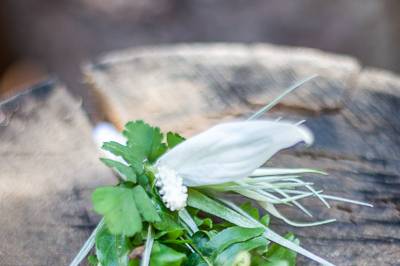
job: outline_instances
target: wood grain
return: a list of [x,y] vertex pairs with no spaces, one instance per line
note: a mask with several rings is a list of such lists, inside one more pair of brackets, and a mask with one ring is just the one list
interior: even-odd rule
[[68,265],[79,250],[98,220],[91,209],[90,194],[94,187],[105,183],[113,184],[112,175],[98,160],[98,149],[91,139],[91,128],[81,108],[81,104],[70,96],[62,86],[51,81],[47,81],[7,101],[0,104],[0,152],[1,156],[0,165],[0,265],[11,266]]

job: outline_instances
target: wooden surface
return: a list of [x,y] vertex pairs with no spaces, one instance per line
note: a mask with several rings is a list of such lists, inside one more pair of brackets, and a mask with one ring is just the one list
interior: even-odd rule
[[341,96],[346,93],[344,84],[350,83],[358,73],[360,67],[354,59],[325,54],[312,50],[281,48],[273,46],[254,45],[249,48],[245,45],[220,45],[207,46],[202,45],[184,46],[177,46],[162,48],[128,51],[109,55],[95,64],[86,67],[86,80],[91,84],[102,103],[103,109],[112,121],[120,127],[130,119],[143,118],[166,129],[179,129],[185,132],[193,132],[197,130],[207,128],[210,124],[218,122],[221,118],[228,119],[246,114],[258,107],[263,105],[272,97],[277,96],[296,79],[317,73],[326,77],[313,83],[307,84],[300,93],[296,92],[285,99],[281,104],[316,113],[334,111],[341,107]]
[[[315,133],[316,142],[310,149],[299,148],[281,153],[270,161],[268,165],[295,167],[314,167],[330,172],[328,177],[308,177],[327,193],[372,203],[376,207],[372,208],[334,202],[331,209],[326,209],[316,201],[307,201],[307,206],[315,213],[315,219],[336,218],[336,223],[315,228],[292,228],[275,219],[273,227],[280,232],[293,231],[300,237],[304,246],[338,265],[400,265],[400,78],[391,73],[374,69],[363,69],[357,61],[348,57],[329,54],[309,49],[300,49],[263,45],[209,45],[176,46],[130,50],[107,55],[85,68],[86,80],[102,103],[103,110],[111,121],[121,128],[127,120],[142,119],[166,129],[175,129],[188,136],[222,121],[241,119],[271,100],[291,84],[310,75],[319,74],[319,78],[307,84],[279,104],[268,116],[296,119],[307,119],[306,125]],[[310,220],[292,209],[282,208],[283,212],[296,220]],[[300,257],[301,266],[313,263]]]
[[97,220],[90,206],[90,193],[95,186],[113,182],[111,173],[98,160],[98,149],[91,139],[91,128],[81,108],[81,104],[70,96],[63,87],[52,82],[46,82],[5,102],[0,103],[0,151],[1,155],[0,166],[0,266],[23,266],[68,265],[88,236]]

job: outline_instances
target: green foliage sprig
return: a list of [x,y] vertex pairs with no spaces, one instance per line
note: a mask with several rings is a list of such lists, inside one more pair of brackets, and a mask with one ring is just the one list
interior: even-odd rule
[[[94,192],[92,198],[95,211],[103,216],[105,220],[105,226],[96,234],[95,243],[95,254],[89,257],[89,261],[94,265],[108,266],[112,265],[125,266],[139,265],[147,239],[149,226],[153,231],[152,236],[154,243],[151,248],[149,264],[156,266],[178,265],[190,266],[213,265],[271,265],[278,258],[290,265],[294,265],[295,252],[276,246],[275,251],[267,238],[263,236],[264,228],[257,227],[252,228],[237,226],[238,220],[242,220],[246,224],[246,219],[236,212],[215,201],[193,188],[189,190],[188,212],[199,231],[193,232],[180,217],[179,213],[168,210],[163,204],[156,188],[154,175],[151,164],[169,149],[174,147],[185,139],[178,134],[170,132],[164,135],[159,128],[153,127],[141,121],[127,123],[123,134],[127,139],[127,144],[123,145],[115,142],[105,142],[102,148],[124,159],[125,163],[105,158],[100,159],[104,164],[112,169],[118,174],[119,182],[116,186],[97,188]],[[240,208],[268,227],[269,216],[265,215],[260,219],[257,209],[246,203]],[[215,217],[221,217],[226,221],[216,220]]]
[[[265,121],[237,123],[211,128],[195,140],[191,139],[179,146],[185,139],[177,133],[169,132],[165,135],[158,127],[153,127],[141,121],[134,121],[126,124],[123,134],[127,140],[125,144],[109,141],[101,147],[116,159],[102,157],[101,161],[118,175],[119,183],[114,186],[97,188],[92,196],[94,208],[103,218],[70,265],[77,266],[95,245],[95,253],[87,258],[90,264],[98,266],[132,266],[137,265],[168,266],[206,266],[295,265],[296,252],[327,266],[332,264],[301,247],[298,240],[290,233],[283,238],[269,228],[270,215],[266,214],[261,217],[258,210],[249,201],[239,206],[226,195],[235,194],[249,199],[273,216],[293,226],[312,226],[333,222],[333,219],[308,223],[295,222],[283,216],[274,205],[285,204],[296,206],[307,215],[312,215],[298,200],[308,197],[315,197],[329,208],[328,200],[333,200],[373,207],[367,203],[324,194],[301,179],[304,174],[326,174],[312,169],[290,169],[258,168],[276,152],[302,141],[311,145],[313,138],[310,131],[296,123]],[[305,79],[287,89],[284,93],[252,115],[249,120],[256,119],[295,89],[314,77]],[[161,159],[166,166],[178,167],[182,166],[189,189],[183,185],[179,171],[158,165]],[[171,192],[167,196],[163,190],[168,184]],[[181,194],[174,198],[175,191]]]

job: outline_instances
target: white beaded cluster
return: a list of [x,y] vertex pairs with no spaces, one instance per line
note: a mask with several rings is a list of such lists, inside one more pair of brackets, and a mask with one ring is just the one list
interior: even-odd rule
[[159,166],[157,169],[158,171],[155,176],[156,176],[156,185],[159,189],[159,193],[166,207],[173,211],[179,210],[185,207],[188,196],[187,193],[187,187],[183,185],[183,179],[174,170],[164,166]]

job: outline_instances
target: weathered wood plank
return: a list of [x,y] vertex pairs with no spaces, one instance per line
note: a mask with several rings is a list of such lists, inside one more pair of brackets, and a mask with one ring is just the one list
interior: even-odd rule
[[[221,121],[242,118],[271,100],[291,84],[309,75],[320,74],[320,78],[311,82],[283,101],[267,115],[271,117],[284,117],[297,120],[307,119],[306,123],[316,134],[315,145],[307,149],[301,148],[281,153],[270,161],[269,166],[312,167],[327,171],[332,174],[323,178],[312,176],[306,177],[330,194],[373,203],[375,208],[332,202],[332,209],[326,209],[317,201],[306,200],[305,204],[315,215],[315,219],[337,218],[337,223],[315,228],[293,228],[275,220],[274,228],[281,231],[295,231],[307,248],[339,265],[395,265],[400,259],[400,144],[398,139],[400,124],[399,110],[400,106],[400,78],[389,73],[371,69],[362,70],[354,59],[322,53],[312,50],[282,48],[268,45],[194,45],[128,51],[112,54],[85,68],[87,80],[102,100],[109,119],[120,127],[129,119],[143,119],[167,129],[177,129],[188,136]],[[282,207],[282,211],[295,220],[311,221],[296,210]]]
[[336,56],[309,49],[294,49],[265,45],[246,46],[242,45],[201,45],[183,46],[136,50],[112,54],[85,68],[86,79],[100,99],[107,117],[120,127],[128,120],[142,118],[165,129],[176,129],[187,132],[192,132],[218,122],[222,117],[227,119],[247,113],[264,104],[298,80],[314,74],[320,74],[323,78],[305,85],[301,93],[296,92],[286,98],[281,104],[316,113],[337,110],[342,104],[342,98],[348,89],[348,85],[359,72],[359,65],[354,59],[342,56]]
[[300,152],[294,153],[281,153],[268,163],[271,165],[309,167],[319,168],[329,172],[329,176],[318,177],[310,176],[305,179],[314,183],[316,188],[322,189],[328,194],[357,200],[372,203],[374,208],[365,207],[333,201],[329,201],[332,208],[327,210],[317,199],[303,201],[309,210],[313,213],[314,217],[310,219],[298,210],[283,206],[279,209],[287,216],[298,221],[309,221],[336,218],[337,222],[319,227],[303,228],[294,228],[274,219],[274,225],[282,232],[293,231],[300,236],[304,245],[339,265],[394,265],[399,260],[400,242],[400,212],[399,208],[400,190],[400,175],[382,161],[354,160],[346,158],[333,158],[312,154],[307,154]]
[[48,82],[0,104],[0,113],[2,118],[0,124],[0,226],[0,265],[29,265],[67,265],[78,251],[88,236],[98,218],[91,211],[89,194],[95,186],[112,182],[112,174],[97,160],[98,151],[91,138],[90,126],[81,108],[81,104],[75,100],[59,85]]
[[316,134],[316,142],[312,149],[313,151],[321,153],[322,155],[328,152],[330,157],[337,157],[346,158],[354,160],[367,160],[371,161],[376,160],[380,161],[385,160],[387,164],[391,164],[393,167],[400,165],[400,144],[398,136],[400,132],[400,83],[400,77],[386,71],[371,69],[366,69],[360,73],[355,84],[351,94],[343,99],[343,107],[334,112],[321,113],[319,115],[307,114],[299,112],[294,108],[288,107],[277,111],[272,114],[274,116],[283,116],[295,119],[307,119],[307,124]]

